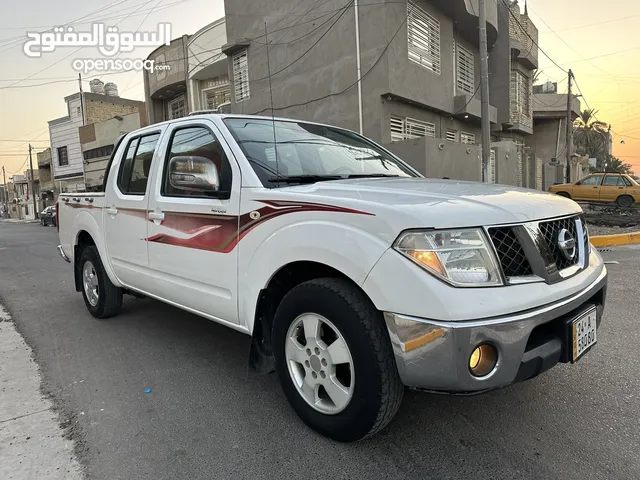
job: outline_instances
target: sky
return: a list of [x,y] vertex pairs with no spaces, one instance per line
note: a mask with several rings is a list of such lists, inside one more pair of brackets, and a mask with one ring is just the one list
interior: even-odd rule
[[[37,153],[48,146],[48,121],[66,115],[64,97],[78,91],[78,75],[70,63],[77,58],[102,58],[93,47],[60,48],[39,58],[28,58],[22,49],[27,33],[49,30],[54,26],[72,24],[77,30],[90,31],[90,22],[102,21],[108,26],[116,26],[122,31],[155,32],[159,22],[171,22],[173,37],[194,33],[202,27],[224,15],[223,0],[24,0],[16,3],[4,0],[0,20],[0,168],[5,165],[7,178],[28,168],[27,154],[29,140]],[[528,0],[528,12],[539,30],[539,63],[542,80],[558,81],[560,92],[566,92],[567,83],[565,70],[572,68],[580,94],[582,109],[589,107],[598,110],[597,119],[612,125],[614,134],[614,155],[631,164],[640,174],[640,113],[634,109],[640,104],[640,38],[639,34],[640,4],[637,0],[618,0],[606,2],[599,0]],[[144,90],[141,71],[108,75],[90,74],[84,77],[84,90],[89,90],[88,81],[97,77],[117,84],[120,96],[144,101]],[[153,48],[137,49],[121,58],[144,59]]]

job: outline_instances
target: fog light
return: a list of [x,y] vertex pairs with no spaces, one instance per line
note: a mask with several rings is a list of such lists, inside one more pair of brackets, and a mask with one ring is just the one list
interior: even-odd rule
[[469,369],[472,374],[477,377],[484,377],[493,371],[497,363],[498,357],[498,351],[491,345],[487,344],[483,344],[474,349],[469,359]]

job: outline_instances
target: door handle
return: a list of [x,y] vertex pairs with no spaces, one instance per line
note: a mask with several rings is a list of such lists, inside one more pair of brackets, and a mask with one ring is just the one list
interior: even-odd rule
[[150,212],[148,213],[148,217],[150,220],[159,221],[163,221],[165,218],[165,214],[162,212]]
[[118,211],[117,208],[113,207],[106,209],[107,214],[112,215],[117,215]]

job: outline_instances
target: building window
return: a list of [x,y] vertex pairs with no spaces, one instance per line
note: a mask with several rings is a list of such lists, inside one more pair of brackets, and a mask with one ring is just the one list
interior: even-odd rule
[[414,119],[391,116],[390,120],[391,140],[394,141],[399,141],[407,139],[418,138],[426,136],[431,137],[435,137],[435,125],[431,123],[419,121]]
[[66,166],[69,164],[68,157],[67,146],[62,146],[64,147],[59,147],[57,148],[58,158],[58,162],[59,166]]
[[525,123],[526,119],[531,119],[532,115],[531,106],[531,97],[532,93],[531,80],[523,73],[518,70],[513,70],[511,73],[511,78],[510,93],[512,121],[521,123]]
[[249,78],[247,54],[247,49],[245,49],[240,52],[236,53],[232,58],[235,100],[236,104],[250,98]]
[[186,106],[184,94],[180,96],[169,101],[167,105],[168,109],[168,115],[169,119],[174,119],[181,118],[186,116]]
[[474,62],[474,54],[457,44],[455,45],[456,53],[455,59],[456,77],[456,83],[457,91],[466,93],[472,95],[475,93],[475,88],[474,71],[475,67]]
[[461,139],[461,143],[466,144],[475,144],[475,135],[469,133],[463,132],[462,131],[460,135]]
[[447,129],[446,136],[447,141],[456,142],[458,141],[458,132],[455,130],[451,129]]
[[225,103],[230,102],[230,92],[228,84],[227,85],[220,87],[206,89],[202,91],[203,99],[203,108],[210,110],[216,110],[221,104]]
[[109,145],[101,147],[85,151],[83,154],[84,160],[89,160],[91,159],[110,156],[113,150],[114,145]]
[[437,19],[427,13],[415,3],[410,0],[406,3],[408,11],[407,18],[408,52],[409,59],[434,72],[439,75],[441,71],[440,40],[440,25]]

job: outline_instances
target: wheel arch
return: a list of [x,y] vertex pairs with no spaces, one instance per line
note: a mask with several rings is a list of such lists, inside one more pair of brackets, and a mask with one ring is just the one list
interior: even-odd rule
[[79,262],[82,251],[87,245],[94,245],[97,249],[108,277],[115,286],[121,286],[117,280],[111,266],[102,238],[101,231],[95,218],[88,212],[80,212],[74,222],[75,237],[73,240],[73,258],[75,285],[77,291],[80,291],[81,287]]
[[313,279],[324,278],[338,278],[344,280],[360,291],[370,300],[372,300],[357,282],[339,268],[319,261],[303,260],[296,260],[283,265],[270,277],[268,282],[260,291],[256,300],[253,319],[252,332],[252,341],[249,359],[249,368],[258,373],[269,373],[275,371],[275,365],[272,352],[271,341],[271,333],[276,309],[286,294],[298,285]]

